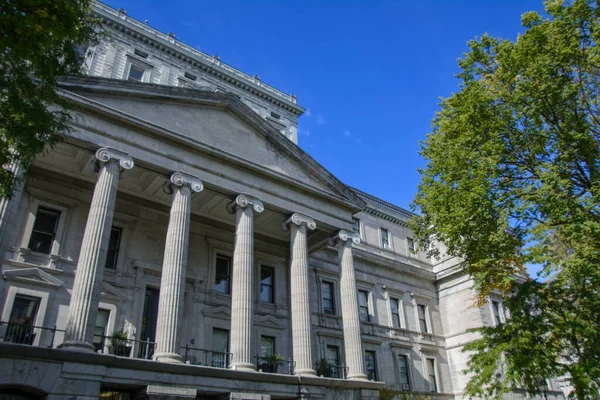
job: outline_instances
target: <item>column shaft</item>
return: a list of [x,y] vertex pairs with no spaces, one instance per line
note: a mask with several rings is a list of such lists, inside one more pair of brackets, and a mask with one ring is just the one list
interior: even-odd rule
[[263,206],[260,200],[241,194],[228,206],[229,212],[236,212],[236,230],[233,261],[232,286],[231,332],[231,352],[233,357],[231,367],[232,369],[249,370],[254,371],[256,366],[252,363],[253,297],[254,267],[254,253],[253,210],[259,212],[263,211]]
[[174,173],[171,177],[171,183],[165,190],[172,191],[173,195],[164,253],[158,310],[156,340],[156,352],[153,357],[158,361],[169,362],[183,362],[180,353],[181,323],[186,273],[192,191],[202,191],[202,185],[196,177],[181,173]]
[[85,229],[74,281],[64,342],[60,347],[65,349],[94,351],[92,343],[102,281],[115,204],[120,171],[120,167],[130,169],[133,165],[133,161],[125,154],[112,149],[102,148],[97,151],[96,156],[98,160],[95,165],[100,169],[92,200]]
[[340,286],[342,309],[342,316],[346,362],[348,369],[348,379],[366,380],[364,357],[362,349],[362,340],[361,336],[357,292],[352,250],[352,241],[360,243],[360,239],[356,237],[354,233],[341,231],[343,232],[337,236],[340,238],[337,242],[340,267]]
[[309,302],[309,283],[307,232],[307,227],[313,231],[316,227],[315,222],[309,217],[296,213],[287,220],[285,224],[291,232],[291,251],[290,255],[291,269],[290,277],[291,281],[292,338],[293,348],[293,356],[296,363],[295,375],[316,375],[313,365],[312,356],[310,311]]

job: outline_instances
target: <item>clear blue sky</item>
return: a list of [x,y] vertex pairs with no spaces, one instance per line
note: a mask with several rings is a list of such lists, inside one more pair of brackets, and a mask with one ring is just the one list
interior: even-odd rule
[[227,1],[172,0],[168,1],[108,0],[107,4],[115,8],[125,8],[129,15],[164,32],[174,32],[178,39],[210,55],[219,54],[221,60],[286,92],[297,94],[300,104],[309,110],[299,120],[299,145],[343,182],[407,209],[414,196],[419,180],[417,169],[425,164],[418,154],[419,144],[431,130],[431,120],[438,108],[439,96],[445,97],[457,90],[459,81],[453,76],[458,70],[456,60],[467,50],[466,41],[485,33],[513,40],[521,30],[520,15],[529,10],[543,11],[542,0],[485,0],[347,1]]

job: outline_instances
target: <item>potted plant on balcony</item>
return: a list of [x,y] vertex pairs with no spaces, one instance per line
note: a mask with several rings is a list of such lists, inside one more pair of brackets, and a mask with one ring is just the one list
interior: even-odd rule
[[110,339],[111,343],[111,353],[117,356],[128,357],[130,356],[131,348],[127,343],[128,337],[127,333],[123,331],[117,331],[112,334]]
[[283,365],[284,359],[282,355],[278,353],[271,353],[273,354],[268,354],[262,357],[263,364],[262,364],[261,368],[264,372],[273,373],[277,372],[279,366]]
[[327,359],[323,358],[317,362],[316,369],[317,376],[328,377],[330,376],[330,367],[328,362]]

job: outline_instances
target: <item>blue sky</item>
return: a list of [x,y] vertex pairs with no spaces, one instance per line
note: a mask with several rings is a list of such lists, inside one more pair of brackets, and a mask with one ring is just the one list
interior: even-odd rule
[[542,0],[480,0],[352,1],[209,1],[175,0],[168,1],[108,0],[107,4],[117,8],[125,8],[129,15],[165,32],[174,32],[178,39],[211,55],[218,54],[223,61],[288,93],[294,93],[307,111],[299,120],[299,145],[343,182],[405,208],[409,207],[419,182],[418,168],[425,164],[418,154],[419,144],[431,130],[431,120],[438,108],[439,97],[445,97],[457,90],[459,81],[453,76],[458,70],[456,61],[467,49],[467,41],[485,33],[513,40],[521,30],[520,16],[528,10],[543,11]]

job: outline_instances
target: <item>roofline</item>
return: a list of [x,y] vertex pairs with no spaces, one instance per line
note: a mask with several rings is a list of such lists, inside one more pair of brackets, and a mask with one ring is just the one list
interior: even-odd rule
[[[383,200],[379,198],[362,191],[354,187],[348,186],[348,188],[352,191],[367,204],[367,206],[373,205],[385,211],[394,213],[398,216],[403,217],[409,219],[418,215],[405,209]],[[395,215],[390,214],[391,218]],[[407,222],[403,220],[404,224]]]
[[304,113],[305,108],[297,104],[297,99],[295,95],[285,93],[225,63],[221,62],[219,58],[210,56],[176,39],[173,34],[165,34],[127,15],[124,9],[117,10],[97,0],[93,7],[93,12],[101,18],[103,24],[117,29],[162,51],[172,55],[187,63],[200,68],[219,79],[261,98],[300,117]]

